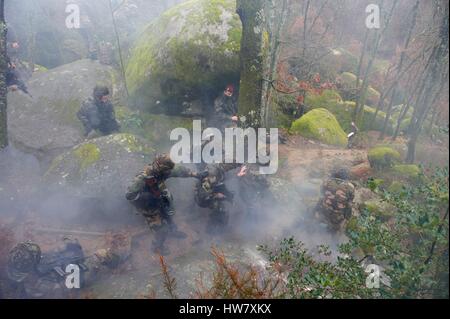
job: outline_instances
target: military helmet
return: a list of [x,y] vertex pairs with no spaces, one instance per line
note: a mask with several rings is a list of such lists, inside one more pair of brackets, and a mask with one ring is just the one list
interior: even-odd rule
[[99,85],[98,85],[94,88],[93,93],[93,95],[95,99],[99,99],[104,96],[106,96],[110,94],[109,88],[105,86]]
[[175,164],[172,160],[169,155],[165,154],[161,155],[158,155],[155,159],[152,165],[152,168],[154,172],[162,172],[166,171],[171,170],[174,168]]
[[32,272],[35,268],[40,262],[41,258],[41,251],[40,247],[36,244],[31,242],[25,242],[17,245],[10,251],[8,260],[7,271],[9,277],[13,280],[19,282],[26,278],[30,272]]
[[221,165],[217,164],[209,165],[207,166],[208,178],[207,176],[208,181],[212,184],[220,183],[223,182],[225,175],[225,173]]

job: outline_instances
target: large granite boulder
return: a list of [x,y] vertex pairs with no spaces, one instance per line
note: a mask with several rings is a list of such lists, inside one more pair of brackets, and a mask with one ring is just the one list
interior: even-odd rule
[[63,188],[70,189],[72,194],[84,197],[103,197],[106,195],[117,198],[123,198],[127,187],[132,180],[134,176],[142,170],[146,164],[150,163],[154,153],[153,148],[137,137],[129,134],[116,134],[83,142],[70,150],[55,158],[51,166],[44,176],[45,180],[59,188]]
[[191,0],[174,7],[162,14],[159,19],[149,25],[146,30],[141,36],[129,59],[126,71],[130,92],[136,100],[136,105],[148,108],[155,107],[160,101],[173,107],[185,100],[187,96],[193,99],[200,96],[206,90],[213,90],[218,92],[224,88],[227,83],[237,81],[239,77],[239,60],[240,44],[242,29],[240,20],[236,12],[236,4],[234,0]]
[[112,68],[90,60],[80,60],[48,71],[35,73],[27,84],[32,97],[20,92],[13,92],[8,95],[8,107],[9,133],[11,142],[22,149],[41,156],[54,155],[81,142],[83,138],[82,126],[76,115],[83,100],[92,95],[92,90],[96,84],[101,83],[110,87],[114,93],[118,93],[118,80],[115,72]]

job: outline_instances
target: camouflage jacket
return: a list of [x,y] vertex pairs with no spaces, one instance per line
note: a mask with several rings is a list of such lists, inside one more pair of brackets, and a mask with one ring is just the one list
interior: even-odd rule
[[116,120],[113,106],[110,102],[106,103],[101,103],[97,102],[92,98],[87,99],[89,100],[84,101],[77,115],[83,125],[85,129],[85,134],[87,135],[93,130],[98,130],[101,134],[107,135],[119,131],[120,127]]
[[233,123],[231,117],[237,115],[238,111],[237,101],[235,97],[229,97],[224,94],[217,98],[214,103],[215,113],[213,121],[219,127],[231,127]]
[[126,195],[127,200],[134,202],[141,209],[152,208],[159,205],[161,198],[167,190],[165,181],[170,178],[183,178],[194,177],[195,174],[189,169],[177,164],[171,171],[165,174],[154,174],[156,175],[147,174],[145,171],[136,176],[132,184],[128,188]]
[[[208,165],[207,167],[208,175],[199,182],[196,187],[196,193],[195,197],[196,201],[199,206],[204,207],[208,206],[212,201],[221,200],[231,200],[233,195],[225,186],[225,174],[229,171],[237,168],[241,165],[232,163],[230,164],[224,164]],[[218,197],[219,192],[220,193],[226,196],[222,198]]]

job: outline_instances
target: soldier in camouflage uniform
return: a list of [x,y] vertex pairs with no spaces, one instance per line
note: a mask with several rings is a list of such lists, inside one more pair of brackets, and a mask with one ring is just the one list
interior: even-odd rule
[[120,126],[115,117],[114,108],[108,97],[110,93],[108,88],[104,86],[96,86],[93,91],[93,96],[87,100],[83,102],[81,108],[77,114],[85,129],[85,136],[88,138],[93,138],[96,134],[107,135],[120,131]]
[[[352,217],[352,212],[353,202],[355,195],[355,186],[350,182],[340,178],[332,177],[325,181],[322,186],[322,192],[323,196],[320,200],[317,206],[317,209],[331,229],[335,231],[340,231],[348,220]],[[339,172],[340,176],[344,172]]]
[[175,210],[173,206],[173,197],[166,186],[165,181],[169,178],[200,178],[200,175],[182,166],[175,165],[168,155],[160,155],[155,159],[153,163],[146,168],[143,173],[138,175],[133,183],[128,189],[126,197],[133,205],[145,218],[150,228],[155,231],[155,239],[153,243],[154,252],[164,255],[170,254],[168,248],[164,246],[164,242],[169,234],[175,237],[184,238],[185,234],[177,230],[177,228],[172,218],[175,214]]
[[99,278],[100,274],[104,273],[110,269],[116,268],[129,257],[129,249],[125,253],[113,246],[105,249],[100,249],[90,256],[85,256],[82,248],[77,239],[68,238],[64,238],[63,241],[64,246],[60,249],[52,252],[42,253],[40,248],[37,244],[30,242],[19,243],[10,251],[7,266],[7,275],[9,280],[8,287],[8,295],[13,298],[64,298],[73,297],[73,293],[78,292],[67,288],[66,283],[67,273],[65,273],[67,265],[77,265],[80,270],[80,288],[88,287]]
[[240,164],[231,164],[213,164],[207,165],[206,173],[196,186],[195,197],[196,203],[201,207],[210,209],[211,211],[210,219],[208,224],[207,231],[214,234],[218,228],[225,226],[228,222],[228,214],[225,207],[225,201],[233,202],[233,194],[226,187],[224,183],[225,181],[225,173],[240,166]]
[[237,98],[235,97],[233,85],[228,85],[222,95],[214,101],[215,114],[213,115],[212,126],[218,128],[223,131],[226,128],[236,126],[239,120],[238,115],[237,117],[238,111]]

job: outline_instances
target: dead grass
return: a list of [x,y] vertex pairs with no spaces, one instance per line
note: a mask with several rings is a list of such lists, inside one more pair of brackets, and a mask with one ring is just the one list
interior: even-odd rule
[[224,253],[213,247],[211,252],[215,259],[215,264],[216,268],[214,272],[211,287],[207,287],[202,276],[197,281],[197,290],[193,296],[202,299],[261,299],[276,298],[278,295],[278,291],[281,281],[279,276],[272,276],[268,274],[263,270],[253,266],[244,266],[228,262]]

